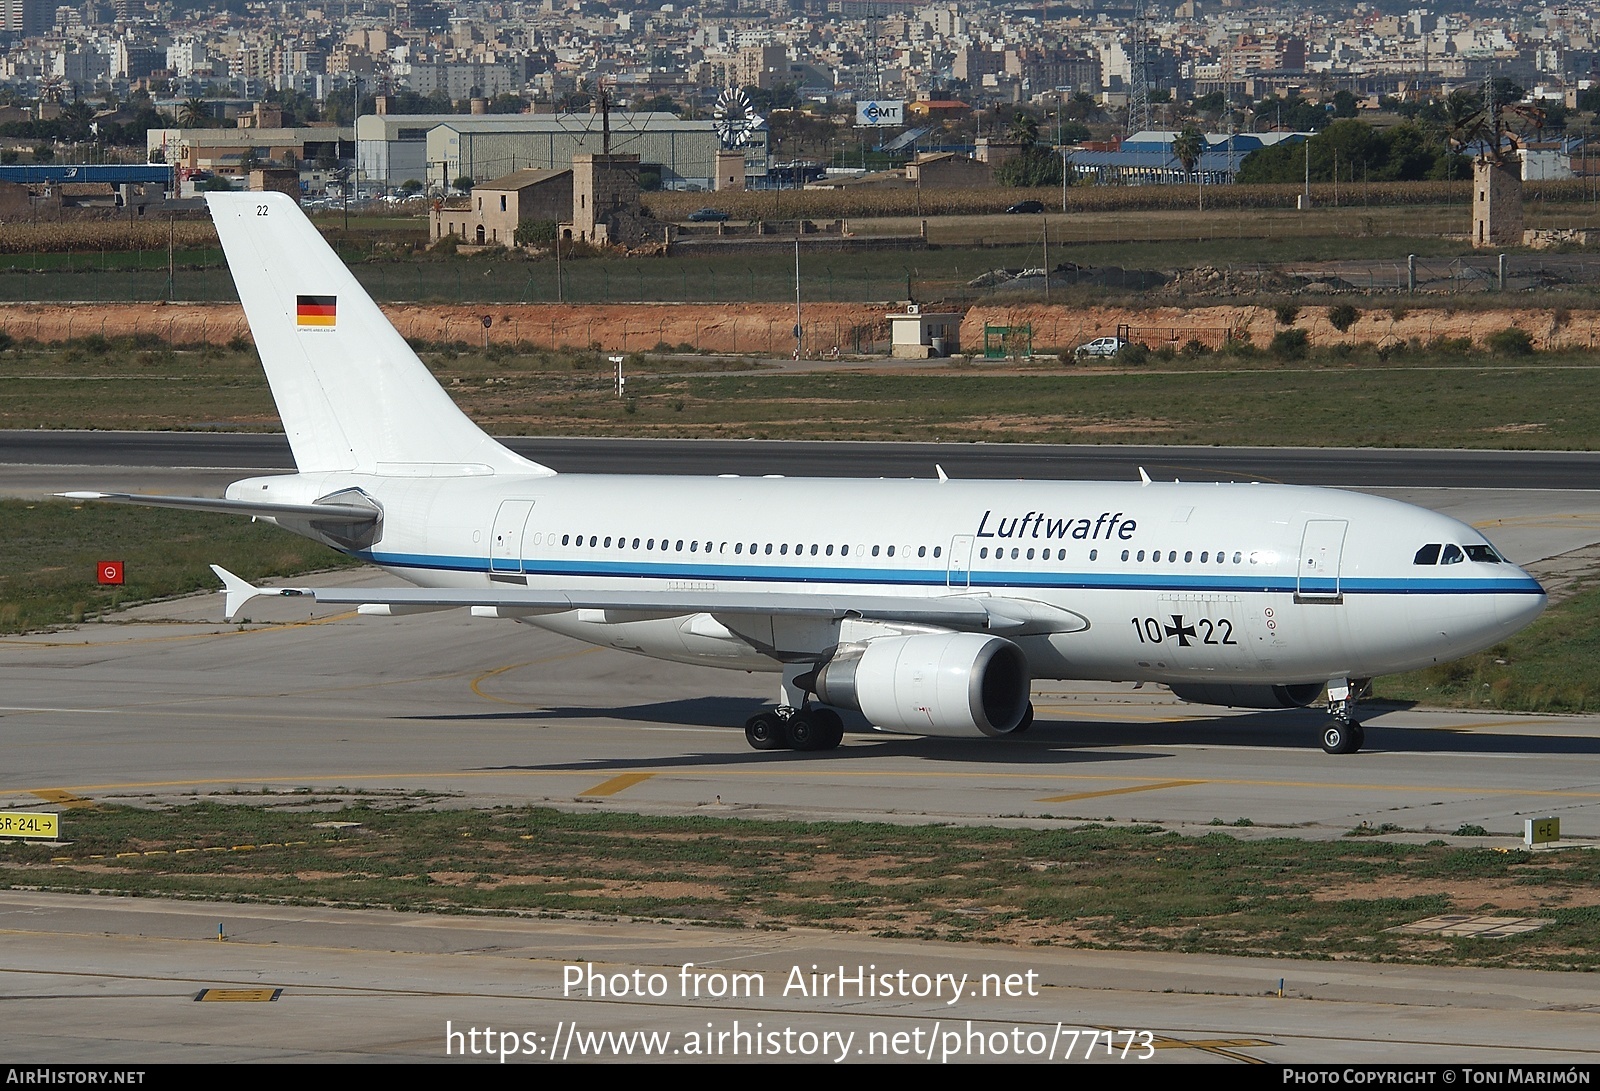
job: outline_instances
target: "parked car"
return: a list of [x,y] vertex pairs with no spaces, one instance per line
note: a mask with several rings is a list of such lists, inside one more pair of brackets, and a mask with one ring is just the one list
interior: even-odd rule
[[1128,342],[1118,337],[1101,337],[1081,345],[1075,350],[1075,357],[1109,357],[1116,356]]
[[1011,205],[1004,210],[1008,214],[1035,214],[1044,212],[1044,206],[1042,202],[1037,200],[1028,200]]
[[722,222],[730,218],[727,212],[712,207],[703,207],[689,214],[687,218],[689,222]]

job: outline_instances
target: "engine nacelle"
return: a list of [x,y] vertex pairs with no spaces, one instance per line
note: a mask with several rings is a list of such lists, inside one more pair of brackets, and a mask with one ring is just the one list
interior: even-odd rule
[[1009,733],[1022,721],[1028,707],[1031,677],[1026,656],[1016,644],[996,637],[967,633],[929,633],[871,639],[858,650],[848,648],[815,673],[813,689],[822,703],[860,711],[877,727],[886,731],[944,737],[1000,736]]
[[1325,683],[1306,683],[1290,685],[1237,685],[1222,683],[1200,683],[1196,684],[1172,684],[1170,690],[1181,699],[1188,702],[1241,708],[1264,709],[1278,709],[1304,707],[1314,703],[1326,689]]

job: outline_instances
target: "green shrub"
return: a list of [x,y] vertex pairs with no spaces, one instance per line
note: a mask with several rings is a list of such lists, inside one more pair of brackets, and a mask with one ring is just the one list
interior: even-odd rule
[[1192,338],[1184,344],[1180,350],[1181,355],[1187,358],[1196,358],[1211,354],[1212,349],[1197,339]]
[[1527,332],[1516,326],[1512,326],[1492,334],[1485,338],[1485,346],[1496,354],[1518,356],[1531,355],[1534,351],[1533,340]]
[[1328,309],[1328,321],[1338,331],[1342,333],[1348,331],[1360,317],[1360,311],[1351,304],[1340,304]]
[[1273,308],[1278,325],[1287,326],[1293,325],[1299,314],[1299,306],[1292,303],[1282,303]]
[[1149,349],[1144,344],[1137,342],[1130,342],[1122,347],[1115,358],[1122,363],[1135,366],[1145,364],[1149,359],[1151,354]]
[[1466,356],[1472,352],[1473,344],[1470,338],[1464,337],[1453,338],[1441,336],[1430,340],[1425,347],[1427,351],[1436,355],[1453,356]]
[[536,220],[524,220],[518,224],[513,238],[518,246],[534,245],[552,242],[556,239],[557,225],[554,221]]
[[1309,341],[1307,332],[1302,329],[1285,329],[1275,334],[1269,347],[1271,354],[1281,359],[1290,360],[1304,359],[1308,353]]

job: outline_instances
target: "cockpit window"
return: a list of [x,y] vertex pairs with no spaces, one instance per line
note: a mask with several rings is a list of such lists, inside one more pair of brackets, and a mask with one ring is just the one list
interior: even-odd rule
[[1446,544],[1443,549],[1439,563],[1445,565],[1460,563],[1465,559],[1463,552],[1459,546],[1452,544]]
[[1465,552],[1468,559],[1476,562],[1495,563],[1501,563],[1502,559],[1491,546],[1484,544],[1468,545],[1464,547]]
[[1438,559],[1441,548],[1439,543],[1425,545],[1419,549],[1414,558],[1414,565],[1434,565],[1438,563]]

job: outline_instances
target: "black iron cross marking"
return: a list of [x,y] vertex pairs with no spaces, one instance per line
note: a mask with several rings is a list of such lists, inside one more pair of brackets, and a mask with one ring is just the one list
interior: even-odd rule
[[1197,637],[1196,627],[1184,625],[1183,615],[1170,615],[1175,625],[1163,627],[1167,636],[1176,637],[1181,647],[1191,646],[1189,638]]

